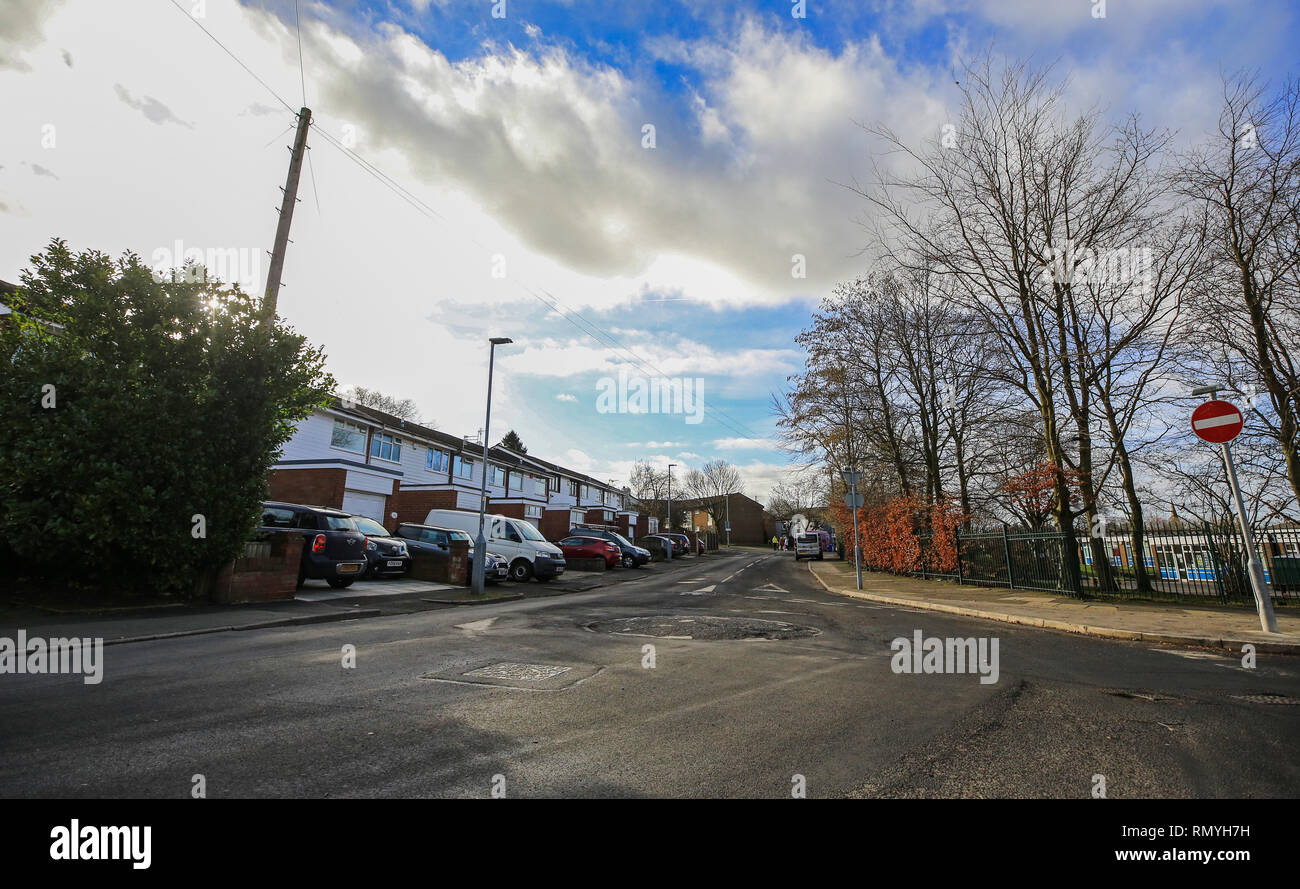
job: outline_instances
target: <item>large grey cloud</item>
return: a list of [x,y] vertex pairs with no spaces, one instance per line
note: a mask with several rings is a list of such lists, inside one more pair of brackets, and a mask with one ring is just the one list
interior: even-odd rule
[[[362,154],[386,147],[400,151],[423,179],[468,189],[483,206],[532,247],[575,269],[599,276],[637,275],[662,254],[688,255],[729,270],[753,285],[756,296],[818,290],[853,266],[859,234],[849,221],[859,208],[856,198],[837,184],[862,168],[869,143],[854,119],[884,117],[899,130],[918,134],[940,115],[928,73],[903,74],[870,42],[834,55],[749,24],[731,50],[709,44],[661,46],[657,51],[698,67],[707,84],[701,94],[667,97],[613,70],[595,66],[555,48],[538,57],[507,46],[476,60],[454,63],[405,33],[372,38],[353,53],[329,44],[335,55],[315,79],[322,106],[358,127]],[[808,281],[791,277],[791,256],[798,252],[808,259]],[[656,148],[643,147],[643,126],[655,125]],[[324,42],[313,41],[314,52],[327,51]]]

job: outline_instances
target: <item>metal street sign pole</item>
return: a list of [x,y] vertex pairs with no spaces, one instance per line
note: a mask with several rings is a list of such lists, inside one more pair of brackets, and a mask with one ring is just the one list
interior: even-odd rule
[[1248,556],[1248,572],[1262,628],[1265,632],[1278,633],[1276,618],[1272,607],[1271,600],[1263,573],[1262,565],[1248,520],[1229,443],[1225,442],[1221,445],[1223,458]]
[[1222,387],[1218,385],[1206,385],[1193,390],[1192,395],[1208,394],[1211,399],[1193,411],[1191,422],[1193,432],[1204,441],[1219,444],[1248,559],[1247,569],[1263,632],[1278,633],[1276,620],[1263,570],[1263,566],[1254,541],[1229,443],[1243,430],[1245,417],[1235,405],[1217,399],[1217,393]]

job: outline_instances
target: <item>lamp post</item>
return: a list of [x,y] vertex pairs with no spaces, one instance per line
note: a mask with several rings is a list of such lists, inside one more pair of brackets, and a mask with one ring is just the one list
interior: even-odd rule
[[486,491],[490,434],[490,418],[495,346],[509,344],[514,340],[504,337],[494,337],[489,339],[490,345],[489,370],[483,438],[483,464],[481,470],[480,505],[479,512],[478,533],[475,543],[475,551],[472,574],[472,594],[482,595],[485,587],[485,563],[486,549],[485,526]]
[[[668,485],[667,494],[668,506],[667,513],[668,533],[672,533],[672,494],[671,490],[672,476],[672,470],[676,464],[670,463],[668,466]],[[672,561],[672,541],[669,537],[669,545],[667,548],[666,561]]]
[[727,547],[730,548],[730,534],[729,505],[729,491],[726,495],[726,503],[725,518]]

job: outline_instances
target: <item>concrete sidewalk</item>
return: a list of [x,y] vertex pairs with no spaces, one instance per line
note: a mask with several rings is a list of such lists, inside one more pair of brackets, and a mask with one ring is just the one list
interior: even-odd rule
[[101,638],[108,645],[240,630],[250,630],[357,619],[379,616],[380,611],[355,605],[335,605],[297,600],[251,605],[168,606],[133,609],[118,609],[97,613],[55,613],[22,606],[8,607],[0,612],[0,637],[14,639],[21,628],[28,637],[56,638],[87,637]]
[[828,591],[881,603],[1110,638],[1209,647],[1240,652],[1242,644],[1253,643],[1257,651],[1300,655],[1300,609],[1276,608],[1279,634],[1261,632],[1258,617],[1253,609],[1103,600],[1079,600],[1062,595],[934,581],[863,571],[863,590],[858,593],[852,564],[842,561],[809,561],[809,571]]

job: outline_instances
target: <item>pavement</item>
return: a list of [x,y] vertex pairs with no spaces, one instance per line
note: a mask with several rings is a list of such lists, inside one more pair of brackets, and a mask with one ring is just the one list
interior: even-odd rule
[[687,570],[718,557],[711,554],[646,565],[634,570],[616,569],[603,572],[568,572],[553,582],[503,583],[490,585],[483,596],[474,596],[467,587],[404,578],[363,580],[343,590],[335,590],[322,580],[307,580],[292,600],[234,605],[192,604],[55,611],[23,604],[0,607],[0,638],[15,639],[20,628],[30,637],[56,638],[87,637],[102,638],[105,645],[120,644],[190,636],[354,620],[452,607],[484,605],[524,598],[548,597],[586,591]]
[[1247,608],[1209,607],[1124,601],[1085,600],[1039,592],[926,580],[877,572],[863,571],[863,591],[857,591],[853,565],[841,559],[805,562],[815,579],[830,592],[873,602],[1101,637],[1239,651],[1244,644],[1253,644],[1258,652],[1300,655],[1300,615],[1287,608],[1275,608],[1279,634],[1262,632],[1256,611]]

